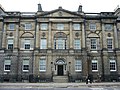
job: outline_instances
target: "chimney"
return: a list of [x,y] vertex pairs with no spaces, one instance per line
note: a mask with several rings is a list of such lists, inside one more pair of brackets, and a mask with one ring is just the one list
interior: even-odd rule
[[79,5],[78,12],[82,12],[82,5]]
[[41,12],[42,10],[42,8],[41,4],[38,4],[38,12]]

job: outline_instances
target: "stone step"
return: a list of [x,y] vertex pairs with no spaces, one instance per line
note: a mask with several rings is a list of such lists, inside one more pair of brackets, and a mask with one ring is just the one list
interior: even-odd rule
[[58,83],[67,83],[68,81],[68,76],[53,76],[53,82]]

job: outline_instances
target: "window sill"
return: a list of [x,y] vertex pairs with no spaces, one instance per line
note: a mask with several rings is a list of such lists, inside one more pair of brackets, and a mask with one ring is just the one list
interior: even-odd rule
[[10,72],[10,70],[3,70],[6,72]]
[[75,70],[75,72],[82,72],[82,70]]
[[110,72],[116,72],[118,70],[110,70]]
[[23,70],[23,72],[29,72],[29,70]]
[[40,72],[46,72],[46,70],[40,70]]
[[92,70],[92,72],[98,72],[98,70]]

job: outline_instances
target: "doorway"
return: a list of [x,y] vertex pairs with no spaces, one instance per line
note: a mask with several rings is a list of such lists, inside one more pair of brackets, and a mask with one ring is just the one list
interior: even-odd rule
[[58,65],[58,74],[59,76],[63,76],[64,72],[63,69],[63,65]]

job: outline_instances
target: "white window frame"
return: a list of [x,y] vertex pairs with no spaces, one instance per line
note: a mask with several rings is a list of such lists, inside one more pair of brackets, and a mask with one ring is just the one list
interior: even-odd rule
[[41,23],[41,30],[47,30],[48,28],[48,24],[46,23]]
[[82,70],[82,61],[79,59],[75,59],[75,71],[77,72],[81,72]]
[[[42,72],[46,72],[46,58],[45,57],[41,57],[39,61],[39,71]],[[42,70],[41,68],[42,66]],[[43,68],[44,68],[44,69],[43,70]]]
[[90,23],[89,25],[89,29],[92,31],[93,29],[93,31],[96,30],[96,24],[94,23]]
[[[57,38],[59,39],[56,39],[56,49],[65,49],[65,39],[61,38]],[[55,42],[54,41],[54,43],[55,43]]]
[[[116,60],[110,60],[109,63],[110,67],[109,65],[110,69],[111,72],[117,71],[116,62]],[[114,65],[115,67],[114,66],[115,70],[111,70],[111,63],[112,63],[116,64]]]
[[9,24],[9,30],[15,30],[15,24]]
[[80,24],[73,24],[73,29],[76,30],[80,30]]
[[8,49],[11,50],[11,49],[9,49],[9,45],[9,44],[13,45],[13,49],[12,47],[13,50],[14,46],[14,42],[13,38],[8,38],[7,49]]
[[74,49],[81,49],[81,42],[80,41],[82,40],[78,39],[74,39]]
[[113,25],[111,24],[105,24],[105,30],[111,30],[109,31],[113,30]]
[[[5,60],[4,63],[4,71],[6,71],[10,72],[11,68],[11,60]],[[5,67],[6,69],[6,65],[10,65],[10,70],[6,70]]]
[[[23,62],[23,72],[29,72],[29,59],[24,59]],[[24,65],[28,65],[28,70],[24,70]]]
[[[25,39],[24,42],[24,49],[26,50],[30,50],[31,48],[31,46],[30,39]],[[30,48],[29,49],[25,49],[25,45],[30,45]]]
[[[98,64],[98,60],[92,60],[92,65],[91,63],[92,67],[91,65],[92,69],[92,72],[98,72]],[[97,70],[93,70],[93,64],[96,64],[97,64],[96,69],[97,67]],[[96,65],[94,65],[94,66],[95,66]]]
[[[90,41],[91,46],[91,50],[97,50],[97,39],[95,38],[91,38]],[[96,40],[95,41],[93,44],[92,40]],[[94,45],[96,48],[93,48]]]
[[[108,50],[112,50],[113,49],[113,38],[111,37],[109,38],[107,38],[107,47]],[[108,43],[108,40],[111,40],[112,41],[110,45],[110,43]],[[110,46],[111,45],[111,48],[108,48],[108,44]]]
[[42,38],[40,41],[40,49],[47,49],[47,39],[46,38]]
[[64,24],[57,24],[57,30],[64,30]]
[[32,24],[30,23],[26,23],[25,26],[25,30],[31,30],[32,28]]

